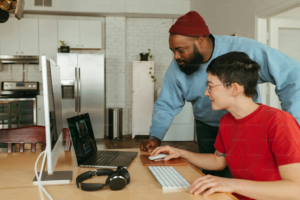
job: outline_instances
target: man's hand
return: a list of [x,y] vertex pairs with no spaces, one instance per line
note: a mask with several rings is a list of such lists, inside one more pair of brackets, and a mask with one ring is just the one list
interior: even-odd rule
[[140,150],[145,151],[152,152],[155,148],[159,146],[159,141],[157,140],[149,139],[145,139],[143,140],[142,141],[140,146]]
[[234,186],[234,179],[224,178],[214,176],[210,175],[206,175],[197,179],[192,183],[190,187],[189,192],[193,194],[198,195],[203,192],[205,193],[202,195],[206,196],[210,195],[216,192],[227,192],[231,193],[235,191]]

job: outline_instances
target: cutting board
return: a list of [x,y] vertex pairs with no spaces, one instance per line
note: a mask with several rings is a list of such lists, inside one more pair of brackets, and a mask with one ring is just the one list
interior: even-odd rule
[[150,160],[147,158],[151,155],[140,155],[140,158],[144,166],[165,166],[182,165],[186,165],[189,163],[186,160],[180,157],[181,158],[172,159],[168,161],[161,160],[157,161]]

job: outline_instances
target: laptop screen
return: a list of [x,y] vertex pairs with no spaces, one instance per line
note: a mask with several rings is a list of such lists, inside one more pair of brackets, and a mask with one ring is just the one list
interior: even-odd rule
[[76,155],[77,161],[79,163],[80,163],[91,156],[92,154],[97,153],[97,148],[92,127],[88,113],[80,115],[70,118],[67,119],[72,140]]

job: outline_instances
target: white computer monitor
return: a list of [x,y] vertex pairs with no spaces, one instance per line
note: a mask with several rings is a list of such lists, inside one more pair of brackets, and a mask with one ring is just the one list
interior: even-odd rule
[[[45,121],[46,143],[46,150],[47,166],[47,172],[42,171],[41,180],[43,184],[68,184],[72,179],[72,171],[54,171],[55,167],[60,154],[64,149],[62,129],[62,117],[61,92],[60,69],[53,60],[47,61],[46,56],[42,54],[41,59],[42,70],[43,90],[44,103]],[[51,132],[50,111],[50,106],[49,102],[53,102],[50,99],[50,94],[53,93],[53,97],[55,116],[55,124],[57,135],[57,139],[55,144],[52,149],[52,136]],[[34,184],[37,184],[36,176],[34,180],[33,179]],[[48,75],[48,69],[52,73]]]
[[[62,129],[62,105],[61,101],[62,97],[60,81],[60,69],[53,60],[49,59],[51,60],[46,62],[48,67],[50,62],[50,71],[51,77],[46,73],[48,82],[47,83],[48,87],[46,87],[46,84],[43,84],[43,90],[49,89],[46,93],[44,91],[44,107],[50,108],[49,101],[50,103],[50,95],[49,95],[52,91],[53,97],[53,104],[55,112],[55,126],[51,125],[57,130],[53,132],[55,133],[56,131],[57,135],[57,139],[54,147],[51,151],[51,146],[47,144],[47,157],[52,159],[47,159],[48,169],[48,174],[52,174],[59,156],[60,152],[64,150],[63,138]],[[48,138],[47,137],[47,141],[51,141],[53,144],[51,135],[47,134]],[[47,113],[48,119],[50,111],[46,112],[45,110],[45,114]],[[51,124],[45,127],[50,131],[49,128]],[[47,118],[47,123],[49,123],[50,119],[48,120]],[[43,59],[46,60],[46,56],[45,58],[41,58]],[[43,80],[47,78],[46,77],[44,78],[43,76]],[[48,83],[50,82],[51,84]]]

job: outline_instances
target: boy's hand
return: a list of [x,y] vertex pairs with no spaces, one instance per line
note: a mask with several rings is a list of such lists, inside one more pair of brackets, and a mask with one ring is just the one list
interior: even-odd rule
[[181,157],[181,150],[176,148],[171,147],[167,145],[167,146],[158,147],[152,151],[151,156],[157,156],[157,154],[163,153],[168,154],[170,154],[164,158],[164,161],[171,160],[169,159]]
[[202,195],[206,196],[210,195],[216,192],[227,192],[231,193],[234,192],[234,179],[224,178],[214,176],[210,175],[206,175],[197,179],[191,184],[189,192],[193,194],[198,195],[203,192],[205,193]]

